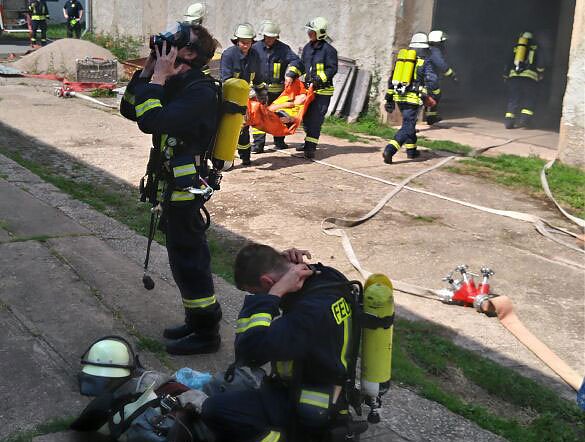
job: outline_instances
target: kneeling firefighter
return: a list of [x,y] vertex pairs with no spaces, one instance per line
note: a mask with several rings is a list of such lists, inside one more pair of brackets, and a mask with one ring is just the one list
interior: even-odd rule
[[402,114],[402,125],[400,129],[386,147],[383,154],[384,162],[388,164],[392,164],[392,158],[404,144],[406,148],[407,158],[412,159],[418,157],[420,153],[417,148],[416,124],[419,112],[423,104],[432,108],[436,103],[432,92],[438,90],[438,79],[431,62],[428,58],[428,39],[426,33],[415,33],[412,38],[408,49],[400,49],[393,72],[388,81],[388,90],[385,97],[386,101],[385,108],[388,113],[393,112],[396,103]]
[[[238,318],[235,344],[236,366],[245,365],[256,367],[271,362],[272,374],[266,377],[258,390],[227,392],[209,397],[202,404],[202,419],[213,430],[221,441],[282,441],[286,435],[286,441],[333,441],[356,440],[368,425],[363,421],[353,421],[349,411],[350,404],[360,415],[363,399],[374,411],[379,405],[380,399],[390,378],[390,360],[393,313],[391,285],[384,280],[369,280],[365,296],[361,296],[361,283],[347,279],[335,269],[318,264],[309,266],[303,262],[303,256],[310,256],[309,252],[293,249],[280,253],[268,246],[253,244],[243,247],[236,257],[235,278],[237,287],[255,294],[246,297]],[[356,360],[358,356],[362,322],[364,327],[362,351],[362,376],[363,396],[355,387]],[[376,423],[376,414],[373,410],[368,421]]]
[[[223,85],[223,98],[236,93],[236,103],[222,103],[222,89],[220,84],[200,71],[214,55],[217,42],[203,26],[180,23],[166,33],[151,37],[152,53],[143,70],[136,72],[128,86],[121,104],[121,115],[136,122],[141,131],[152,134],[153,144],[147,169],[146,180],[141,182],[141,200],[150,202],[153,206],[149,239],[149,248],[160,216],[158,228],[165,233],[168,256],[173,277],[180,291],[185,313],[185,324],[164,329],[164,337],[171,340],[166,349],[171,354],[194,354],[216,352],[220,346],[219,323],[222,313],[215,294],[210,265],[210,254],[205,233],[210,221],[204,203],[219,186],[220,172],[223,166],[230,167],[233,160],[237,135],[243,119],[248,92],[247,85],[237,80]],[[155,285],[146,273],[149,255],[148,249],[143,282],[148,290]]]

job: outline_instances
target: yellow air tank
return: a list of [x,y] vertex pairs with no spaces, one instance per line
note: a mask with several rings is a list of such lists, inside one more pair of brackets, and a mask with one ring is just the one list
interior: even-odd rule
[[528,38],[520,37],[514,51],[514,65],[517,69],[520,65],[520,64],[525,62],[527,53],[528,45]]
[[225,81],[222,88],[223,92],[223,101],[224,109],[222,117],[219,124],[215,145],[212,154],[212,162],[215,169],[220,170],[228,170],[233,165],[239,134],[242,126],[249,93],[249,85],[245,80],[232,78]]
[[[361,378],[361,390],[364,395],[370,398],[376,398],[380,390],[380,384],[390,381],[391,375],[392,345],[393,335],[393,327],[391,321],[387,328],[380,327],[376,328],[363,328],[362,333]],[[367,280],[364,287],[363,311],[367,314],[380,319],[387,318],[393,318],[394,312],[393,287],[391,282],[384,274],[373,274]]]
[[417,56],[416,55],[416,51],[411,49],[406,52],[403,70],[402,71],[401,83],[405,85],[411,84],[413,77],[413,73],[415,68]]
[[405,49],[401,49],[398,54],[393,73],[392,80],[392,84],[397,87],[401,81],[404,64],[404,59],[405,61],[407,50]]

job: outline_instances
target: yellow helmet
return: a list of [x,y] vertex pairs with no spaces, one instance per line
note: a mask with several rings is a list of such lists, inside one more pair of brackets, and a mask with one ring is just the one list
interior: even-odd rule
[[316,17],[311,20],[305,25],[305,29],[308,30],[316,32],[317,40],[323,40],[327,37],[327,33],[328,21],[323,17]]
[[205,4],[201,3],[195,3],[190,5],[187,10],[184,16],[184,21],[188,22],[192,24],[202,24],[204,18],[207,14],[207,10]]
[[280,28],[278,24],[273,21],[269,20],[265,20],[261,23],[259,33],[267,37],[274,37],[278,38],[280,33]]

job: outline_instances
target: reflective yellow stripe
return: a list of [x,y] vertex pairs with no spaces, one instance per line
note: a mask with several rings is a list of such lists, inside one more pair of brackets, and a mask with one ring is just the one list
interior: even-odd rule
[[394,97],[394,101],[399,102],[404,102],[417,105],[421,105],[422,104],[422,100],[418,94],[414,92],[408,92],[405,94],[395,94]]
[[183,191],[173,191],[171,195],[171,201],[187,201],[195,199],[195,195],[191,194],[191,193]]
[[514,118],[515,116],[515,114],[510,112],[506,112],[505,117],[506,118]]
[[444,76],[448,77],[449,76],[453,75],[454,72],[452,68],[449,68],[446,72],[445,70]]
[[130,104],[133,105],[135,105],[135,101],[136,97],[127,90],[126,90],[124,94],[123,99],[124,100]]
[[530,116],[534,115],[534,112],[531,110],[525,108],[521,110],[521,114],[529,115]]
[[324,64],[322,63],[317,63],[316,66],[317,75],[318,75],[320,79],[324,82],[327,82],[327,77],[324,71]]
[[424,59],[418,58],[417,59],[417,60],[413,74],[413,80],[417,80],[418,70],[418,68],[423,66],[424,64]]
[[288,71],[293,73],[297,75],[297,76],[301,76],[302,74],[300,70],[294,66],[289,66],[288,69]]
[[329,409],[329,394],[319,392],[306,390],[302,390],[300,398],[299,403],[302,403],[315,406],[320,408]]
[[273,78],[276,79],[280,79],[281,69],[281,63],[274,63],[273,66]]
[[162,107],[162,105],[160,99],[149,99],[144,102],[136,106],[135,109],[136,113],[136,117],[140,117],[145,113],[153,108]]
[[248,144],[244,145],[242,145],[238,144],[237,147],[238,150],[245,150],[250,149],[251,145],[249,142]]
[[276,431],[270,431],[270,433],[259,442],[277,442],[280,440],[281,434],[280,432]]
[[191,309],[204,308],[212,305],[217,302],[215,294],[211,296],[205,298],[191,299],[182,299],[184,307]]
[[515,70],[511,70],[509,74],[509,78],[516,77],[522,77],[529,78],[533,80],[538,81],[538,74],[536,71],[527,69],[520,72],[516,72]]
[[334,87],[332,86],[330,86],[325,88],[319,89],[316,92],[316,94],[321,95],[327,95],[327,96],[335,94],[334,93]]
[[438,115],[438,112],[434,111],[427,111],[425,115],[428,116],[434,116]]
[[305,139],[305,141],[311,142],[317,144],[319,143],[319,138],[317,138],[306,136]]
[[294,361],[290,360],[288,361],[277,361],[276,364],[276,371],[280,378],[287,379],[292,378],[293,374]]
[[417,147],[417,145],[412,143],[405,143],[404,146],[406,149],[416,149]]
[[269,327],[271,323],[272,317],[269,313],[258,313],[246,318],[241,318],[237,320],[237,326],[236,333],[242,333],[253,327],[264,326]]
[[31,15],[31,20],[35,20],[36,21],[41,20],[45,20],[46,18],[46,16],[42,15],[33,15],[32,17]]
[[437,95],[441,93],[441,89],[439,88],[431,91],[433,95],[434,94]]
[[255,78],[255,72],[251,72],[253,73],[250,73],[250,83],[252,83]]
[[284,89],[284,85],[278,83],[268,84],[268,92],[274,93],[278,93],[283,91]]
[[266,133],[266,132],[263,131],[254,127],[252,129],[252,135],[262,135]]
[[395,93],[394,89],[388,89],[387,92],[387,94],[391,95]]
[[188,175],[191,175],[196,173],[196,168],[194,163],[190,163],[190,164],[179,166],[174,167],[173,170],[173,174],[176,178]]
[[535,51],[535,50],[532,46],[529,51],[528,60],[528,64],[531,65],[534,63]]
[[350,315],[344,319],[343,324],[343,343],[340,358],[341,362],[345,369],[347,369],[347,350],[349,343],[350,330],[351,324],[349,321]]

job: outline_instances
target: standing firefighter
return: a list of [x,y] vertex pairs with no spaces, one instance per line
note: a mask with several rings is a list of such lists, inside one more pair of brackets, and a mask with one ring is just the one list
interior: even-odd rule
[[47,43],[47,21],[49,18],[49,13],[45,1],[35,0],[30,2],[28,9],[30,15],[32,32],[30,40],[33,47],[37,45],[37,31],[40,31],[41,35],[40,43],[44,47]]
[[306,71],[305,76],[305,83],[313,85],[316,95],[303,119],[303,124],[306,135],[304,144],[296,149],[304,152],[305,158],[314,158],[323,122],[332,96],[334,92],[333,79],[338,69],[338,58],[336,49],[326,41],[328,22],[324,17],[316,17],[305,25],[310,41],[304,46],[301,59]]
[[[519,38],[517,43],[513,50],[513,55],[508,63],[504,77],[508,84],[508,99],[507,110],[505,116],[505,128],[510,129],[517,127],[529,127],[534,113],[534,109],[537,96],[537,83],[543,78],[544,68],[540,62],[537,52],[538,48],[531,32],[523,32]],[[520,109],[520,117],[516,125],[517,113]]]
[[438,88],[436,75],[428,58],[428,42],[427,35],[423,33],[415,33],[412,38],[408,49],[400,49],[393,73],[389,79],[385,108],[388,113],[394,112],[395,102],[402,114],[402,126],[385,148],[383,155],[385,163],[392,164],[392,158],[398,151],[403,144],[406,148],[407,158],[413,159],[421,155],[417,148],[416,124],[420,107],[424,104],[432,108],[436,103],[432,92]]
[[[434,30],[429,33],[428,37],[430,54],[429,58],[432,64],[434,70],[437,76],[441,75],[454,81],[458,81],[454,71],[448,63],[445,57],[445,43],[447,39],[447,35],[445,32],[438,30]],[[427,124],[432,125],[442,120],[438,110],[438,104],[441,97],[441,91],[439,82],[437,82],[437,89],[432,91],[437,103],[435,106],[427,108],[425,113]]]
[[[235,27],[234,34],[231,40],[234,46],[226,49],[222,54],[220,64],[220,77],[223,82],[231,78],[242,79],[260,89],[263,88],[260,65],[260,57],[252,45],[254,41],[255,32],[251,24],[247,23],[242,23]],[[238,142],[238,152],[244,166],[251,166],[251,152],[250,133],[249,126],[243,125]]]
[[69,0],[65,2],[63,11],[64,17],[67,21],[67,37],[72,38],[75,32],[75,38],[79,39],[81,35],[81,20],[83,16],[83,7],[80,1],[76,0]]
[[[266,19],[263,23],[260,31],[263,37],[261,41],[256,42],[252,47],[260,55],[260,62],[261,76],[268,84],[267,104],[271,104],[283,91],[285,86],[291,83],[302,74],[302,65],[299,57],[293,52],[289,46],[279,40],[280,34],[280,27],[274,22]],[[266,133],[258,129],[253,128],[252,132],[254,140],[252,151],[255,153],[260,153],[264,152]],[[283,149],[287,148],[283,137],[274,137],[275,149]]]
[[[185,324],[164,329],[164,337],[171,340],[166,349],[169,354],[194,354],[216,352],[220,346],[219,323],[222,315],[220,306],[216,299],[210,265],[210,254],[205,233],[209,223],[209,215],[204,206],[206,200],[201,193],[201,187],[210,177],[206,154],[214,142],[219,120],[219,91],[216,83],[200,71],[213,56],[217,43],[203,26],[183,23],[166,33],[151,38],[152,52],[143,70],[136,73],[129,84],[121,104],[121,115],[137,122],[141,131],[152,134],[153,143],[147,171],[148,180],[145,186],[141,185],[144,200],[148,199],[163,210],[159,227],[166,234],[166,244],[173,277],[179,288],[185,312]],[[158,191],[160,187],[162,191],[159,201]]]

